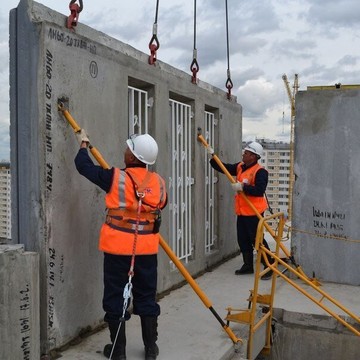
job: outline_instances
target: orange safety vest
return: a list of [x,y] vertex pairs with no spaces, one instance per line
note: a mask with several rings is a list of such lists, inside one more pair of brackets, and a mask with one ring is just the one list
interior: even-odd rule
[[[123,171],[115,167],[112,184],[110,190],[105,197],[105,202],[107,210],[107,215],[106,220],[101,229],[99,243],[99,250],[107,253],[121,255],[132,255],[134,250],[134,242],[136,227],[138,232],[135,253],[135,255],[146,255],[158,253],[159,237],[158,230],[154,232],[154,226],[161,209],[166,205],[166,193],[165,182],[157,173],[149,172],[146,168],[138,167],[124,169]],[[142,204],[139,221],[139,225],[137,227],[138,205],[138,201],[136,190],[145,194],[142,200]]]
[[[243,171],[241,166],[244,163],[239,163],[237,167],[237,176],[236,174],[237,181],[253,186],[255,185],[255,178],[257,171],[263,168],[261,165],[257,164]],[[248,216],[252,216],[256,215],[255,213],[247,203],[241,194],[235,194],[235,213],[238,215]],[[267,208],[267,202],[264,196],[253,196],[247,195],[247,197],[261,215]]]

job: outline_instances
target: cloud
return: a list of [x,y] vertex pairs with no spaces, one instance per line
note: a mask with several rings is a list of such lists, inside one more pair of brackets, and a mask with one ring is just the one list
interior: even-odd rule
[[315,56],[313,51],[317,48],[317,44],[315,40],[301,39],[295,40],[290,38],[287,38],[282,40],[274,42],[271,46],[270,51],[274,54],[276,59],[280,59],[285,57],[290,60],[297,59],[301,58],[303,62],[303,60],[313,59]]
[[237,89],[238,101],[242,104],[243,108],[243,115],[247,117],[251,118],[255,121],[261,121],[267,111],[272,108],[274,102],[279,101],[280,97],[279,90],[275,88],[273,84],[260,77],[259,79],[253,80],[247,80],[243,86],[241,86]]
[[360,2],[352,0],[332,0],[324,2],[320,0],[307,0],[310,5],[309,10],[307,14],[307,19],[309,23],[323,25],[328,27],[331,26],[346,28],[351,28],[355,27],[359,28],[360,24]]

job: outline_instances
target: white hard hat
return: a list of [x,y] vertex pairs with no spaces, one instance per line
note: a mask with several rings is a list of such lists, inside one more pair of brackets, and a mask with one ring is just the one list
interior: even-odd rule
[[126,142],[128,147],[135,157],[142,162],[146,164],[151,165],[155,163],[157,157],[158,151],[158,146],[156,142],[153,137],[148,134],[139,135],[134,133]]
[[252,142],[248,144],[247,144],[244,150],[246,150],[251,152],[259,156],[260,159],[261,157],[263,152],[263,148],[262,145],[257,142]]

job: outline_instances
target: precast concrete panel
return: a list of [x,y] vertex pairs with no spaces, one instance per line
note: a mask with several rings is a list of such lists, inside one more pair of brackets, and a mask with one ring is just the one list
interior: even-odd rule
[[[65,28],[66,17],[30,0],[22,0],[11,14],[10,54],[11,58],[10,82],[11,88],[11,160],[13,172],[13,241],[24,244],[27,250],[38,251],[40,256],[41,306],[41,349],[44,354],[66,343],[85,329],[94,328],[102,324],[102,254],[97,249],[98,233],[105,216],[104,192],[79,175],[74,167],[74,159],[79,147],[73,130],[58,109],[58,101],[62,101],[80,127],[87,131],[92,145],[96,146],[110,166],[123,167],[123,153],[128,135],[128,86],[136,86],[149,92],[151,100],[148,105],[149,131],[159,142],[159,157],[154,169],[168,180],[170,176],[171,162],[169,154],[171,140],[169,98],[202,105],[194,107],[192,130],[193,148],[192,161],[194,181],[200,190],[194,192],[193,206],[200,217],[204,217],[202,193],[204,178],[204,149],[196,140],[197,128],[202,126],[205,108],[212,109],[222,117],[219,121],[219,150],[229,161],[238,160],[241,154],[241,107],[234,98],[229,102],[225,92],[200,81],[197,85],[191,84],[191,76],[158,61],[155,66],[148,65],[148,55],[79,23],[74,32]],[[219,247],[206,257],[203,244],[204,230],[193,225],[193,242],[202,244],[195,256],[187,265],[190,272],[195,274],[237,252],[235,219],[232,207],[233,196],[229,184],[220,191],[221,206],[229,212],[232,221],[219,219]],[[163,252],[160,257],[158,291],[162,292],[182,281],[182,276],[170,266],[169,260]],[[161,232],[166,240],[169,233],[168,223],[164,221]],[[169,219],[167,208],[162,219]]]
[[360,89],[337,89],[333,88],[321,90],[313,89],[298,92],[296,99],[295,139],[295,180],[293,205],[294,209],[292,245],[295,258],[310,277],[314,272],[316,277],[325,281],[355,285],[360,285],[360,273],[358,269],[358,261],[360,254],[360,241],[359,214],[357,210],[360,199],[359,189],[360,185],[359,171],[360,167],[359,153],[360,149],[359,137],[360,129],[359,115],[360,109]]
[[40,352],[39,295],[39,254],[32,252],[24,252],[24,245],[0,245],[0,336],[1,340],[0,353],[0,359],[40,359]]

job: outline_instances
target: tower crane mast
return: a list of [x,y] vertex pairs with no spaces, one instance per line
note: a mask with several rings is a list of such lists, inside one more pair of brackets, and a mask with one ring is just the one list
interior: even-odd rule
[[295,97],[297,92],[299,88],[298,79],[298,74],[295,74],[294,79],[293,90],[291,91],[289,82],[286,74],[283,74],[282,76],[288,96],[290,103],[291,111],[290,134],[290,166],[289,173],[290,171],[289,178],[289,193],[288,200],[289,198],[288,209],[288,220],[291,221],[292,217],[292,205],[293,197],[294,175],[294,141],[295,119],[296,114],[295,101]]

